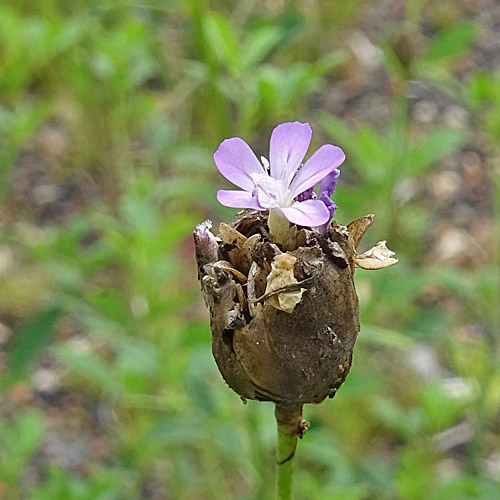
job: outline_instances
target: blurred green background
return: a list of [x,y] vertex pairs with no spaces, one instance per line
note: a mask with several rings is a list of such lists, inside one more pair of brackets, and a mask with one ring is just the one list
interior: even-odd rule
[[216,204],[215,191],[228,185],[216,170],[211,157],[222,138],[241,136],[266,156],[270,132],[280,121],[310,121],[314,131],[312,149],[331,141],[348,153],[335,195],[341,224],[371,212],[377,214],[364,248],[384,238],[400,259],[398,266],[379,272],[356,271],[362,326],[351,374],[335,399],[304,409],[312,428],[299,444],[295,485],[297,500],[495,500],[500,498],[500,286],[499,267],[500,11],[496,0],[306,0],[209,1],[205,0],[1,0],[0,11],[0,500],[271,500],[273,492],[275,427],[272,404],[241,401],[224,383],[211,356],[208,319],[196,279],[191,234],[195,224],[210,217],[216,225],[235,213]]

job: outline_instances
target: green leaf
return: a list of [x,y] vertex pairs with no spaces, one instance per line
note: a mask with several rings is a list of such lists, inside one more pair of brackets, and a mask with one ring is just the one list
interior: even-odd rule
[[458,24],[439,33],[434,39],[423,59],[427,62],[435,62],[441,59],[456,56],[469,49],[475,40],[477,35],[477,31],[475,26],[471,24]]
[[36,450],[40,443],[42,438],[45,424],[43,416],[39,413],[35,411],[27,411],[20,416],[17,422],[17,438],[16,443],[17,453],[21,454],[28,459],[35,450]]
[[491,101],[497,105],[500,105],[500,75],[493,76],[486,72],[478,72],[472,76],[468,83],[467,90],[468,100],[475,106],[477,106],[485,103]]
[[381,47],[384,53],[385,65],[389,73],[394,76],[401,77],[407,79],[408,77],[408,70],[401,61],[394,50],[388,43]]
[[423,413],[420,408],[406,409],[402,407],[399,403],[382,397],[372,400],[371,406],[372,412],[380,421],[380,422],[399,436],[403,438],[409,439],[419,435],[423,432],[425,421]]
[[406,500],[420,500],[423,498],[429,498],[429,493],[431,490],[435,475],[435,463],[437,460],[431,447],[425,441],[421,440],[417,445],[405,447],[400,454],[399,461],[399,465],[396,478],[396,482],[399,492],[398,498],[403,498]]
[[220,14],[215,13],[207,17],[205,24],[205,31],[207,39],[212,49],[219,59],[224,62],[229,70],[234,74],[238,74],[241,67],[239,55],[239,50],[238,41],[232,26],[226,18]]
[[31,410],[27,410],[22,412],[11,420],[5,420],[0,417],[0,483],[20,484],[22,478],[24,474],[25,468],[40,445],[42,440],[45,423],[43,415],[37,411]]
[[404,350],[409,349],[414,343],[413,339],[398,331],[373,325],[362,325],[362,334],[359,338],[360,342],[365,343],[369,343],[381,345],[385,347],[394,348]]
[[118,380],[116,375],[111,368],[102,361],[96,355],[78,353],[66,346],[60,346],[55,349],[58,358],[76,373],[94,383],[98,388],[114,394],[119,394],[124,392],[124,387]]
[[461,476],[453,477],[442,484],[436,485],[428,498],[430,500],[467,500],[471,499],[494,500],[498,497],[498,487],[495,483],[491,496],[481,495],[481,477],[465,476],[459,475]]
[[139,234],[145,234],[152,236],[158,232],[160,224],[158,211],[151,200],[132,195],[128,195],[123,198],[121,206],[121,211],[125,220],[130,226],[130,230]]
[[184,447],[198,444],[205,436],[205,430],[200,426],[198,421],[193,417],[181,416],[183,417],[169,417],[168,419],[160,420],[156,426],[149,432],[145,439],[147,444],[152,444],[173,447],[180,446]]
[[430,433],[435,433],[446,429],[457,423],[462,415],[465,404],[467,398],[463,397],[459,398],[452,398],[438,382],[432,385],[424,385],[420,393],[420,398],[419,405],[422,409],[426,418],[426,427]]
[[[50,112],[50,107],[46,101],[40,101],[36,105],[28,106],[24,103],[17,106],[12,112],[1,106],[0,107],[0,143],[2,146],[0,149],[0,200],[4,197],[8,190],[10,185],[11,173],[16,158],[21,147],[42,121],[46,119]],[[0,70],[0,88],[2,75]]]
[[390,155],[392,151],[385,147],[385,138],[380,136],[373,128],[367,125],[360,126],[359,129],[353,129],[346,124],[340,119],[328,113],[322,113],[319,117],[319,121],[322,126],[331,137],[334,143],[343,148],[347,153],[349,160],[350,167],[358,172],[363,180],[372,186],[376,184],[383,184],[385,177],[389,175],[390,169],[386,167],[391,161]]
[[50,307],[36,315],[27,322],[22,325],[16,336],[16,340],[14,344],[9,365],[8,374],[8,378],[16,380],[24,375],[26,370],[29,365],[43,349],[52,341],[54,334],[54,326],[61,313],[58,307]]
[[326,112],[322,112],[319,117],[319,122],[321,125],[330,136],[335,143],[346,145],[342,147],[347,147],[350,143],[354,141],[356,133],[342,121],[342,120],[331,114]]
[[244,70],[252,69],[260,63],[278,44],[283,37],[283,33],[279,26],[263,26],[252,31],[247,38],[243,51],[241,63]]
[[279,91],[278,98],[282,101],[282,105],[286,108],[295,100],[302,98],[319,89],[324,83],[323,77],[328,73],[340,65],[345,59],[345,53],[342,51],[336,51],[328,54],[313,64],[304,64],[298,63],[288,68],[285,74],[278,74]]
[[465,139],[465,135],[463,131],[459,129],[452,129],[438,128],[430,133],[411,151],[409,159],[411,173],[419,173],[423,172],[434,163],[446,155],[458,149],[463,143]]

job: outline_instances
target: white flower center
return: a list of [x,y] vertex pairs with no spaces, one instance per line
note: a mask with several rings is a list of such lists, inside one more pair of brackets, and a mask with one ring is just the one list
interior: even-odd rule
[[255,186],[254,193],[261,207],[268,209],[281,207],[284,208],[291,206],[294,202],[287,184],[284,181],[275,179],[267,174],[258,174],[251,176]]

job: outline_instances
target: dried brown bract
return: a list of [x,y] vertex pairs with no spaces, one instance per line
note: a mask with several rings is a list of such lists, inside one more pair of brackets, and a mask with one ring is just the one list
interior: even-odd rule
[[284,404],[318,403],[328,396],[333,397],[345,379],[351,366],[353,347],[360,329],[357,297],[353,280],[355,264],[366,269],[380,269],[398,262],[382,241],[363,255],[357,255],[357,249],[362,237],[373,221],[373,214],[359,219],[346,226],[333,222],[326,233],[291,226],[285,245],[275,245],[267,229],[267,213],[245,210],[236,215],[229,225],[221,224],[217,238],[210,233],[208,225],[200,226],[195,233],[196,254],[203,294],[210,313],[213,354],[224,379],[241,397]]

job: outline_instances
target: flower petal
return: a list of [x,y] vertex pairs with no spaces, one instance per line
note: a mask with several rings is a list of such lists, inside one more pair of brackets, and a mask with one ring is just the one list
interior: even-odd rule
[[330,214],[328,209],[322,201],[318,200],[308,200],[303,202],[295,202],[292,206],[285,208],[281,208],[281,210],[285,216],[291,223],[307,227],[315,227],[320,226],[328,222],[330,218]]
[[311,199],[313,199],[314,194],[313,187],[311,187],[311,188],[298,195],[297,199],[298,199],[299,202],[302,202]]
[[345,161],[345,155],[341,148],[328,144],[322,146],[306,161],[293,180],[290,185],[291,195],[294,197],[312,187],[335,169]]
[[337,184],[337,182],[341,172],[337,167],[329,174],[320,181],[319,190],[319,194],[325,194],[325,196],[330,197],[333,193]]
[[326,223],[321,225],[317,227],[318,232],[325,233],[328,229],[330,220],[332,219],[338,207],[334,201],[330,199],[326,191],[322,191],[318,199],[324,203],[328,210],[330,215],[329,219]]
[[292,122],[289,122],[278,125],[272,132],[270,142],[270,173],[273,178],[283,181],[288,184],[303,160],[311,142],[312,131],[308,123]]
[[323,202],[329,211],[331,219],[333,217],[338,207],[334,201],[332,199],[327,196],[326,192],[324,192],[320,195],[319,200]]
[[252,180],[252,175],[266,173],[263,167],[248,144],[242,139],[238,137],[234,137],[223,141],[215,153],[213,158],[218,169],[223,176],[237,186],[247,191],[252,191],[254,184]]
[[264,210],[259,204],[257,199],[251,193],[246,191],[232,190],[219,190],[217,193],[217,199],[222,205],[233,208],[246,208],[251,209]]

